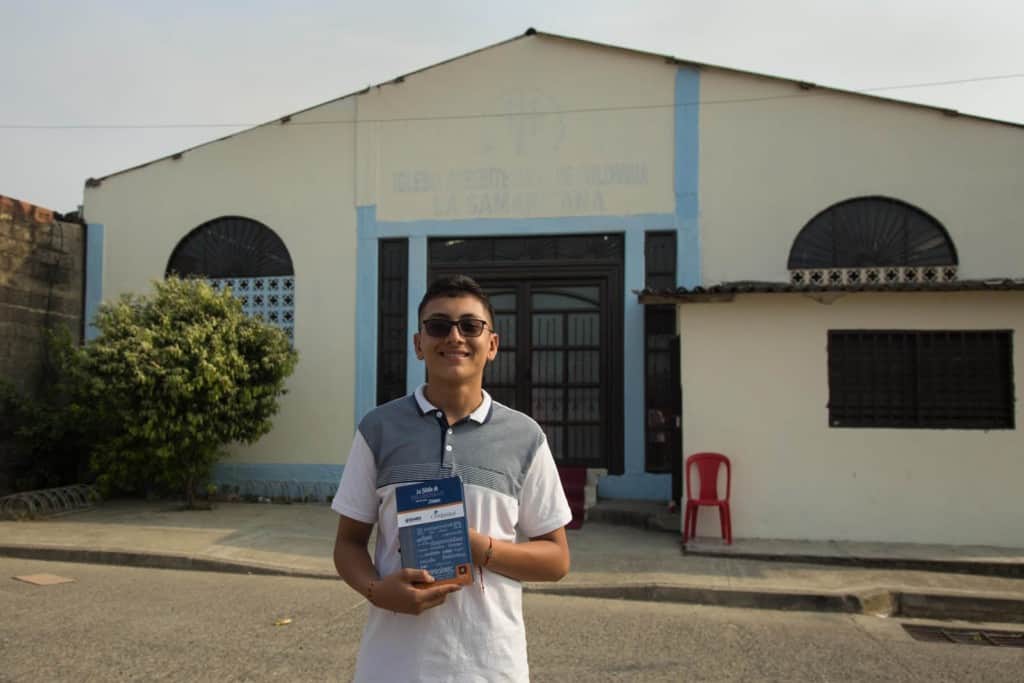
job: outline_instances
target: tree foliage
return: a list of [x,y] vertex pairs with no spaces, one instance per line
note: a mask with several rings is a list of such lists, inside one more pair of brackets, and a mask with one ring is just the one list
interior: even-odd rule
[[87,464],[89,447],[95,438],[91,422],[86,418],[82,405],[74,401],[74,367],[76,343],[65,326],[57,326],[47,335],[47,351],[39,375],[36,392],[20,391],[10,380],[0,379],[0,438],[13,443],[17,450],[17,465],[14,469],[14,489],[20,491],[69,485],[89,479]]
[[103,485],[135,489],[141,482],[160,483],[183,492],[192,507],[196,487],[208,476],[210,468],[231,442],[252,443],[268,432],[287,378],[293,371],[298,358],[283,331],[243,314],[241,303],[229,292],[216,292],[204,280],[171,278],[156,284],[152,296],[126,295],[101,307],[94,322],[101,334],[81,349],[69,371],[76,374],[74,386],[101,436],[93,449],[91,464]]

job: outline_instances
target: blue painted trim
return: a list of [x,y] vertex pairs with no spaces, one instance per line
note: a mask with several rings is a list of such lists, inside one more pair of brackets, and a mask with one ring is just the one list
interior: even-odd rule
[[377,332],[378,308],[378,239],[373,235],[375,222],[376,206],[357,207],[357,232],[358,236],[357,253],[356,310],[356,331],[354,424],[358,425],[362,419],[376,404]]
[[691,288],[702,284],[699,215],[699,117],[700,80],[699,71],[693,67],[685,66],[678,69],[675,84],[675,106],[674,128],[675,142],[674,187],[676,203],[677,257],[677,284],[682,287]]
[[424,364],[416,356],[412,344],[412,335],[419,329],[418,308],[419,303],[426,291],[428,262],[427,240],[425,236],[409,237],[408,302],[408,316],[409,342],[406,373],[407,377],[407,393],[411,393],[424,382],[426,377]]
[[624,470],[626,474],[643,473],[645,465],[645,446],[644,423],[645,406],[644,357],[645,350],[643,306],[639,302],[635,292],[643,289],[645,284],[644,231],[635,229],[627,231],[625,236],[623,330],[623,360]]
[[210,481],[219,485],[237,486],[242,495],[248,494],[272,496],[283,495],[294,498],[310,495],[320,497],[333,496],[339,483],[343,469],[343,465],[275,463],[271,464],[253,463],[227,463],[221,462],[214,465],[211,472]]
[[602,498],[669,501],[671,494],[671,476],[664,474],[628,473],[618,476],[605,476],[600,478],[598,483],[599,493]]
[[93,323],[102,299],[103,273],[104,224],[90,223],[86,227],[86,269],[84,303],[85,326],[84,331],[85,340],[90,341],[98,336],[99,332]]
[[540,218],[425,220],[402,222],[375,222],[375,234],[377,238],[400,237],[476,236],[511,236],[605,232],[616,232],[639,226],[647,230],[672,229],[676,227],[677,218],[675,214],[652,213],[648,214],[601,216],[575,216]]

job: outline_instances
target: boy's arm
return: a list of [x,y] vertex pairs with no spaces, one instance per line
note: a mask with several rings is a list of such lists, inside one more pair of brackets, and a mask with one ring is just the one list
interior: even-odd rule
[[342,579],[374,605],[383,609],[410,614],[417,614],[443,603],[449,593],[459,590],[460,586],[452,584],[418,587],[414,584],[431,584],[434,580],[425,570],[413,569],[404,569],[383,578],[379,577],[368,552],[368,542],[374,526],[339,514],[339,522],[333,556],[335,566]]
[[[564,527],[545,534],[530,538],[529,542],[519,543],[495,540],[474,530],[470,529],[470,544],[474,563],[497,573],[522,581],[558,581],[568,573],[570,566],[570,555]],[[490,547],[490,559],[486,558]]]

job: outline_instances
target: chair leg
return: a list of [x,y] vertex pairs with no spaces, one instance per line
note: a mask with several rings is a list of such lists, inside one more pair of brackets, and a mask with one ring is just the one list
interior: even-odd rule
[[691,539],[696,539],[696,532],[697,524],[699,513],[700,506],[694,505],[692,510],[689,533]]
[[682,541],[685,545],[689,538],[689,526],[690,522],[691,508],[688,502],[685,505],[682,532]]
[[718,508],[720,520],[720,527],[721,533],[723,540],[727,540],[728,536],[727,531],[727,518],[728,514],[727,510],[724,505],[719,505]]
[[726,540],[726,544],[732,545],[732,531],[731,514],[731,510],[727,502],[722,509],[725,515]]

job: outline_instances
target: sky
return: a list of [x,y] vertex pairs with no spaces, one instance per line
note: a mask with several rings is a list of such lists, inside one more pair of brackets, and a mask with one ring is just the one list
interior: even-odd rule
[[394,77],[521,34],[527,28],[754,72],[947,108],[1024,125],[1024,3],[1019,0],[599,0],[404,1],[240,0],[0,0],[0,194],[66,213],[81,205],[85,179],[110,174],[353,92]]

